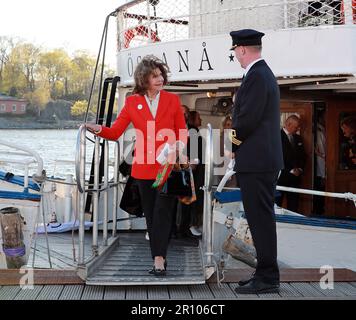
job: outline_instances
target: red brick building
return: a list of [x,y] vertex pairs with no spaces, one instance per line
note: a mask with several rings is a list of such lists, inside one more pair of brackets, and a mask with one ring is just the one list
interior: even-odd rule
[[0,114],[14,114],[18,115],[25,114],[26,112],[26,107],[28,102],[24,99],[20,99],[15,97],[8,96],[3,94],[0,94]]

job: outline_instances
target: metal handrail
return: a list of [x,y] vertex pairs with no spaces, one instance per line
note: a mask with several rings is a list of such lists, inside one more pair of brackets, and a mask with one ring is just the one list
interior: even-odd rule
[[210,191],[212,190],[213,178],[213,163],[214,165],[213,156],[214,158],[213,149],[214,145],[213,144],[213,132],[212,127],[210,123],[208,123],[207,126],[206,146],[205,161],[205,186],[209,192]]
[[108,178],[109,172],[108,168],[109,166],[109,145],[108,140],[105,140],[104,143],[104,178],[103,176],[104,182],[104,188],[106,189],[104,192],[104,197],[103,201],[104,205],[103,212],[103,245],[107,247],[108,241],[108,192],[107,187],[108,189],[108,184],[109,176]]
[[[33,179],[42,181],[43,175],[43,161],[39,154],[35,151],[28,148],[4,141],[5,140],[0,140],[0,145],[4,145],[4,146],[22,151],[26,153],[25,155],[27,156],[31,156],[36,159],[37,164],[37,168],[36,172],[33,176]],[[30,163],[25,163],[26,165]]]
[[115,156],[114,175],[114,182],[115,186],[113,196],[113,212],[112,219],[113,221],[112,236],[115,237],[117,232],[117,223],[116,225],[117,217],[117,205],[119,186],[119,177],[120,149],[120,145],[119,141],[116,141],[114,152]]
[[75,159],[75,170],[77,186],[78,191],[79,211],[79,242],[78,265],[84,265],[84,246],[85,224],[85,188],[84,190],[85,182],[85,161],[86,153],[85,155],[86,147],[86,128],[85,124],[82,124],[79,129],[78,132],[76,148]]
[[212,193],[213,171],[213,136],[211,124],[208,124],[207,127],[206,145],[205,156],[205,180],[203,189],[204,191],[204,202],[203,225],[203,246],[204,254],[206,258],[206,267],[212,267],[212,257],[213,253],[212,242]]
[[[313,1],[305,0],[277,0],[272,3],[269,1],[262,1],[255,3],[245,3],[226,8],[218,7],[202,9],[195,13],[191,12],[178,12],[178,14],[161,17],[151,16],[148,10],[147,15],[141,14],[134,14],[128,11],[128,9],[145,2],[149,5],[149,0],[135,0],[133,1],[128,1],[115,10],[115,15],[120,19],[134,19],[138,22],[132,26],[132,23],[126,23],[125,27],[119,33],[124,36],[125,32],[138,26],[143,26],[150,29],[150,25],[160,23],[174,23],[177,21],[181,21],[180,25],[185,25],[194,20],[201,17],[218,16],[223,16],[230,13],[251,12],[255,10],[257,14],[266,10],[273,8],[277,9],[278,14],[274,20],[275,22],[272,27],[270,20],[266,20],[263,29],[293,29],[297,27],[308,27],[312,28],[323,25],[322,21],[304,25],[302,18],[304,16],[310,19],[314,19],[317,14],[321,16],[324,12],[323,8],[317,9],[312,6]],[[328,5],[328,14],[335,15],[335,20],[331,23],[327,25],[338,25],[343,24],[350,25],[355,24],[355,16],[353,12],[355,9],[354,0],[348,0],[343,2],[343,9],[337,9]],[[161,1],[161,10],[168,13],[170,2],[166,1],[167,5],[164,6],[165,1]],[[165,40],[160,38],[160,41],[168,41],[177,40],[175,32],[170,39]],[[184,33],[184,39],[188,39],[190,33]],[[221,32],[220,27],[213,34],[217,34]],[[205,22],[201,21],[198,23],[202,24]],[[307,11],[311,9],[311,14]],[[149,36],[147,41],[150,41]]]
[[[104,180],[102,184],[99,184],[100,146],[100,136],[95,136],[94,161],[94,188],[89,191],[93,193],[93,215],[92,238],[92,257],[100,256],[102,252],[101,247],[107,247],[112,243],[111,239],[116,237],[117,206],[118,190],[119,186],[118,177],[118,171],[120,151],[119,142],[116,140],[115,150],[114,183],[109,183],[109,144],[107,139],[104,139]],[[75,173],[77,181],[79,208],[79,249],[78,266],[83,267],[89,262],[85,258],[84,254],[85,206],[86,191],[85,186],[85,170],[86,148],[86,127],[84,123],[79,128],[76,147],[75,162]],[[98,236],[99,216],[99,195],[101,192],[104,196],[103,234],[103,245],[99,248]],[[113,232],[109,240],[108,238],[108,225],[109,221],[108,212],[108,189],[114,188],[113,200],[115,204],[112,212]]]
[[92,219],[93,223],[92,234],[92,251],[95,257],[98,253],[98,230],[99,214],[99,176],[100,172],[99,168],[100,164],[100,157],[99,153],[100,147],[100,139],[97,135],[95,138],[94,153],[94,189],[98,190],[97,192],[93,192],[92,198],[93,212]]
[[[77,186],[78,190],[80,193],[84,193],[84,183],[82,186],[81,181],[82,180],[81,173],[81,156],[83,155],[83,151],[85,151],[86,143],[85,138],[86,128],[85,124],[82,124],[79,129],[78,132],[76,144],[75,163],[75,173]],[[82,147],[82,141],[83,139],[83,150]],[[81,138],[84,134],[84,139]],[[85,167],[85,160],[84,162],[84,169]]]

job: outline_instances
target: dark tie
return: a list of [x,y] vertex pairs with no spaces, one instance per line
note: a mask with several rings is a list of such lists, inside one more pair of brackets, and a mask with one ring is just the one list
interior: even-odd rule
[[294,138],[292,134],[290,134],[288,135],[289,139],[289,140],[293,148],[295,147]]

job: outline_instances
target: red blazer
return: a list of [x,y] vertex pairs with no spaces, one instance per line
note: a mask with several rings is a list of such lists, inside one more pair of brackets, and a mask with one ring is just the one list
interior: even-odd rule
[[161,90],[159,102],[156,115],[154,119],[144,96],[136,94],[128,97],[125,102],[124,107],[113,124],[111,128],[102,126],[102,131],[97,135],[110,140],[116,140],[120,137],[131,122],[136,130],[136,139],[133,163],[131,174],[135,179],[155,179],[160,166],[156,159],[165,142],[171,144],[180,139],[185,145],[187,141],[187,132],[185,120],[181,107],[180,99],[177,95]]

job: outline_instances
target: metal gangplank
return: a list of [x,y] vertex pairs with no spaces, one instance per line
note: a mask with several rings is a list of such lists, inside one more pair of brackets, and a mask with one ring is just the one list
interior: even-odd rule
[[[212,250],[212,181],[213,175],[212,164],[213,152],[212,148],[206,148],[206,166],[204,192],[205,199],[203,233],[202,239],[195,245],[186,241],[171,240],[167,257],[168,267],[166,276],[157,277],[148,273],[152,263],[152,259],[150,255],[149,241],[146,240],[143,233],[125,233],[117,231],[117,223],[112,223],[109,231],[109,222],[116,222],[120,223],[118,203],[119,197],[119,179],[120,145],[118,141],[109,143],[109,141],[98,137],[94,137],[94,182],[91,189],[86,181],[86,151],[87,131],[85,125],[82,125],[78,132],[76,151],[76,177],[78,193],[79,229],[79,251],[77,269],[77,273],[89,285],[157,285],[202,284],[216,271]],[[92,195],[92,205],[93,211],[92,216],[93,228],[89,231],[85,231],[85,202],[89,191]],[[109,180],[109,146],[114,142],[114,168],[113,177]],[[100,146],[104,154],[104,173],[103,182],[99,184]],[[85,255],[88,238],[84,234],[91,231],[91,252],[90,256]],[[207,145],[212,145],[212,128],[208,125]],[[103,197],[102,214],[102,221],[99,221],[99,197]],[[109,220],[109,191],[112,192],[112,204],[111,220]],[[99,224],[102,228],[101,238],[99,242]]]

